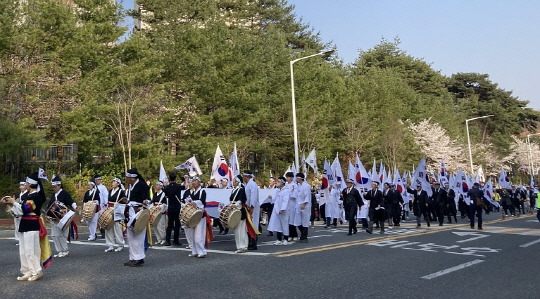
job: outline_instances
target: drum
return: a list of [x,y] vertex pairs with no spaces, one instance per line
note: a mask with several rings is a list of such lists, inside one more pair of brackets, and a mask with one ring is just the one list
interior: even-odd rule
[[75,215],[75,212],[71,210],[68,210],[66,213],[59,222],[58,221],[57,227],[63,230],[66,226],[67,225],[71,223]]
[[13,207],[13,202],[15,202],[15,198],[11,196],[4,196],[0,201],[0,209],[3,210],[7,213],[11,212],[11,211]]
[[63,217],[66,212],[67,209],[64,204],[58,201],[54,201],[49,208],[46,213],[47,218],[52,221],[56,223],[58,223]]
[[83,204],[82,212],[81,214],[82,218],[88,220],[93,218],[95,214],[96,210],[96,203],[93,201],[89,201],[84,203]]
[[107,229],[111,227],[114,223],[114,210],[112,207],[108,207],[99,215],[98,222],[99,226],[102,228]]
[[162,216],[162,208],[159,204],[158,206],[154,206],[149,209],[150,213],[150,217],[149,222],[150,222],[150,226],[154,227],[155,226],[159,223],[160,219]]
[[202,219],[203,213],[202,209],[199,209],[196,204],[192,202],[187,204],[183,207],[182,208],[180,214],[180,218],[182,225],[188,228],[194,228],[200,221]]
[[132,224],[133,233],[136,234],[141,233],[147,225],[149,221],[150,216],[150,212],[148,209],[144,209],[142,210],[136,214],[135,218]]
[[119,203],[115,203],[113,209],[113,220],[116,221],[123,221],[127,218],[125,216],[126,204]]
[[241,211],[235,204],[231,204],[226,206],[221,210],[220,215],[220,221],[223,226],[227,228],[235,228],[237,227],[241,220]]

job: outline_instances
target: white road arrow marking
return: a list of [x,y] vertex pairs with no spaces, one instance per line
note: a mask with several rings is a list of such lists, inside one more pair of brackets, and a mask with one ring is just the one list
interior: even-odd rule
[[481,234],[474,232],[452,232],[455,234],[459,236],[475,236],[473,237],[468,239],[457,241],[458,243],[462,243],[479,239],[490,236],[488,235]]

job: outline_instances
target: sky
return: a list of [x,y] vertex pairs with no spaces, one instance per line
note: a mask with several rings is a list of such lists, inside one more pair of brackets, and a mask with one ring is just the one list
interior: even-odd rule
[[[319,34],[324,43],[333,43],[336,47],[338,56],[346,63],[352,63],[358,56],[358,51],[370,49],[381,41],[383,37],[390,41],[397,37],[401,40],[400,48],[414,57],[422,59],[431,64],[434,69],[448,76],[458,72],[472,72],[488,74],[492,81],[522,100],[529,100],[529,107],[540,109],[540,95],[536,87],[540,78],[540,1],[526,0],[412,0],[402,1],[380,0],[289,0],[288,3],[295,6],[294,14]],[[126,8],[133,8],[133,0],[122,0]]]
[[413,0],[401,1],[379,0],[291,0],[287,2],[295,6],[295,14],[319,33],[323,42],[332,42],[337,48],[337,53],[344,62],[351,63],[358,57],[358,50],[367,50],[379,43],[383,37],[391,41],[397,36],[401,41],[400,48],[414,57],[423,59],[432,65],[434,69],[447,76],[459,72],[472,72],[489,74],[490,80],[519,98],[530,102],[528,106],[540,110],[540,95],[538,91],[540,64],[540,1],[510,0],[454,0],[450,1],[436,0]]

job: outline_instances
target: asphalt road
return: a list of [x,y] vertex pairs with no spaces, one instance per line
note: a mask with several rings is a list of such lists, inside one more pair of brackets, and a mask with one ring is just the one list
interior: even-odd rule
[[[148,250],[145,266],[138,268],[123,267],[123,262],[128,261],[128,249],[118,253],[106,253],[103,239],[96,242],[76,241],[71,244],[69,257],[55,259],[51,267],[45,270],[45,276],[37,282],[18,282],[19,268],[18,248],[13,239],[0,238],[0,285],[0,298],[35,296],[78,298],[147,298],[152,297],[201,298],[357,298],[366,296],[380,298],[539,298],[540,268],[540,224],[534,216],[523,216],[502,221],[499,214],[492,214],[485,217],[484,231],[472,230],[464,220],[457,224],[416,228],[411,220],[398,228],[391,228],[385,235],[361,233],[347,237],[345,225],[334,229],[324,229],[319,221],[310,231],[310,243],[284,246],[270,245],[275,239],[264,232],[259,241],[259,250],[245,254],[234,254],[234,238],[232,234],[224,236],[217,235],[206,259],[189,258],[186,247],[155,247]],[[81,235],[80,240],[86,240],[87,236]]]

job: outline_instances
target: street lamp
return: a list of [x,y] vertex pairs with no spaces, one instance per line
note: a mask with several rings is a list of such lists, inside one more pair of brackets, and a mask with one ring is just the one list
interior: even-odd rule
[[485,116],[477,117],[469,119],[466,120],[466,127],[468,142],[469,157],[470,161],[471,173],[472,175],[474,172],[473,167],[472,156],[471,145],[469,131],[468,122],[474,120],[491,117],[495,115],[487,115]]
[[294,147],[295,151],[295,161],[296,169],[298,170],[300,165],[299,162],[299,157],[298,138],[297,127],[296,110],[295,99],[294,76],[293,66],[295,62],[317,56],[329,57],[335,50],[333,48],[332,50],[320,52],[318,53],[303,57],[290,61],[291,84],[292,104],[293,126]]
[[540,135],[540,133],[535,133],[533,134],[529,134],[528,133],[527,138],[528,154],[530,171],[531,175],[535,176],[534,175],[534,166],[532,158],[532,151],[530,143],[530,136],[539,135]]

